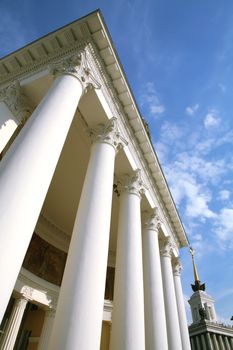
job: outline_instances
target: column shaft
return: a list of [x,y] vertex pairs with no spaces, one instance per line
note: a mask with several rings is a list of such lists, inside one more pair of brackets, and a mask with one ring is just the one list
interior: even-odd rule
[[5,331],[1,344],[1,350],[13,350],[15,343],[19,330],[24,313],[28,300],[24,298],[18,298],[20,299],[16,299],[13,308],[12,312]]
[[105,140],[98,138],[98,141],[92,145],[91,154],[84,183],[74,226],[60,293],[57,308],[53,330],[49,347],[50,350],[71,350],[75,349],[84,350],[95,350],[99,349],[100,343],[104,302],[104,296],[110,226],[112,196],[115,153],[115,149],[109,140],[109,136],[107,134]]
[[207,350],[206,346],[205,335],[203,334],[201,334],[201,338],[202,350]]
[[42,330],[38,346],[38,350],[48,350],[49,341],[51,336],[52,329],[54,321],[55,314],[55,310],[53,309],[49,310],[48,309],[45,313],[45,316]]
[[171,259],[171,250],[169,242],[165,247],[162,253],[161,260],[162,273],[164,292],[164,297],[166,314],[166,318],[168,338],[168,343],[169,349],[176,350],[182,350],[182,344],[180,336],[180,332],[178,314],[174,284],[172,268]]
[[[117,247],[116,262],[115,284],[114,289],[113,312],[111,337],[110,342],[110,350],[145,350],[144,314],[143,276],[142,257],[141,217],[140,208],[140,197],[139,190],[135,192],[134,184],[129,186],[123,184],[124,188],[121,193],[120,200]],[[127,182],[127,178],[123,181]]]
[[180,275],[181,267],[179,263],[175,266],[174,273],[174,282],[176,297],[176,298],[179,320],[180,331],[183,349],[184,350],[191,350],[190,341],[189,337],[188,326],[184,301],[182,288]]
[[65,75],[57,78],[48,93],[34,112],[0,164],[0,233],[1,231],[0,242],[1,251],[0,258],[0,270],[1,282],[0,293],[1,297],[0,304],[0,321],[1,321],[6,308],[26,252],[50,183],[76,109],[80,98],[82,94],[82,86],[78,79],[70,75]]
[[213,345],[211,337],[209,332],[206,333],[206,338],[207,342],[208,350],[214,350],[213,347]]
[[202,337],[198,335],[196,336],[197,350],[202,350],[200,343],[200,338]]
[[219,340],[220,350],[225,350],[224,343],[223,345],[223,340],[221,335],[218,336]]
[[227,336],[224,337],[224,338],[226,346],[226,350],[231,350],[230,344]]
[[145,314],[145,326],[146,350],[164,350],[168,349],[166,325],[166,321],[165,312],[163,290],[159,247],[158,236],[158,228],[156,224],[156,215],[145,215],[144,219],[143,238],[143,262],[144,284]]
[[214,350],[219,350],[219,347],[218,342],[216,336],[217,335],[213,333],[212,335],[214,347]]
[[193,338],[192,336],[191,341],[192,350],[196,350],[195,345],[194,336]]

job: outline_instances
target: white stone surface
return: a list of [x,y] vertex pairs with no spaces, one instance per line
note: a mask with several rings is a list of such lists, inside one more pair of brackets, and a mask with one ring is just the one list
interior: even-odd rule
[[168,345],[169,349],[176,350],[182,350],[182,345],[180,335],[180,331],[178,315],[174,285],[173,274],[171,260],[172,249],[169,239],[162,250],[161,261],[162,273],[165,307],[166,313],[166,317],[168,340]]
[[190,340],[189,337],[188,326],[185,307],[183,294],[180,275],[181,271],[181,266],[179,261],[176,261],[176,264],[174,268],[174,282],[176,297],[177,305],[179,320],[180,331],[183,349],[184,350],[191,350]]
[[53,324],[54,324],[55,312],[57,312],[53,309],[48,309],[50,310],[46,310],[45,315],[43,326],[38,346],[38,350],[47,350],[49,349],[48,344],[49,346],[49,341],[51,336]]
[[1,281],[0,292],[1,296],[0,305],[0,321],[1,321],[9,300],[12,291],[19,272],[46,194],[76,109],[80,98],[82,94],[82,86],[77,78],[70,75],[65,75],[57,78],[48,93],[33,113],[31,117],[0,164],[0,232],[1,230],[0,243],[1,250],[0,259],[0,269]]
[[145,310],[145,323],[146,345],[146,350],[164,350],[168,349],[166,325],[165,311],[162,280],[158,237],[160,221],[155,211],[152,213],[145,213],[143,217],[143,231],[142,235],[143,247],[143,263]]
[[0,102],[0,152],[2,152],[2,151],[17,127],[18,123],[4,102]]
[[112,326],[110,344],[110,350],[145,350],[144,313],[143,278],[142,255],[141,220],[140,205],[140,194],[142,187],[136,174],[132,177],[127,177],[122,180],[122,191],[120,197],[120,203],[117,246],[116,265],[114,293]]
[[58,303],[54,326],[49,347],[50,350],[71,350],[75,349],[84,350],[90,350],[99,349],[100,343],[102,324],[104,301],[104,295],[107,264],[111,209],[115,155],[115,147],[112,142],[115,138],[111,129],[109,134],[103,130],[103,134],[95,133],[95,142],[92,146],[91,154],[83,187],[73,231]]
[[15,300],[15,301],[11,315],[9,320],[3,337],[0,346],[1,350],[13,350],[18,333],[24,313],[28,301],[26,298],[22,297],[20,298]]

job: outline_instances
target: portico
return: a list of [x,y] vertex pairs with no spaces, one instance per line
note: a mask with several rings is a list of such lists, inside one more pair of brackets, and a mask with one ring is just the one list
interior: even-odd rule
[[[0,267],[1,283],[0,320],[2,320],[12,293],[23,293],[17,290],[22,266],[32,277],[26,286],[33,289],[30,301],[45,310],[44,319],[38,342],[33,349],[70,350],[77,348],[85,350],[100,350],[115,349],[129,350],[158,349],[163,345],[164,349],[188,350],[189,345],[183,346],[181,333],[185,327],[181,285],[174,282],[172,268],[181,248],[187,245],[187,238],[150,140],[112,44],[101,14],[97,11],[35,42],[13,54],[11,58],[21,61],[21,68],[10,70],[9,56],[0,61],[0,67],[9,67],[7,74],[1,76],[1,99],[0,114],[8,136],[3,149],[0,165],[0,202],[2,210],[0,216]],[[4,323],[2,344],[10,344],[1,349],[13,349],[28,299],[24,297],[25,302],[16,302],[9,321]],[[106,299],[106,272],[109,267],[115,276],[114,296],[109,305]],[[43,280],[55,291],[55,302],[45,298]],[[160,263],[160,251],[169,240],[169,254],[163,251]],[[109,325],[112,321],[112,333],[109,347]],[[30,64],[26,58],[30,55],[35,58]],[[10,138],[18,126],[18,136]],[[13,120],[11,128],[5,121]],[[41,293],[41,299],[34,298]]]

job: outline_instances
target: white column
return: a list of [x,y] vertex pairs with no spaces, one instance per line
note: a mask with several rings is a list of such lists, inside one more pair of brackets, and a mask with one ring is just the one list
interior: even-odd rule
[[227,336],[224,336],[224,340],[226,345],[226,350],[231,350],[230,344]]
[[218,336],[219,340],[220,350],[225,350],[224,343],[223,345],[223,340],[221,335]]
[[192,337],[191,340],[192,350],[197,350],[195,348],[195,344],[194,337]]
[[230,343],[233,350],[233,338],[231,336],[230,341]]
[[165,308],[166,314],[167,329],[168,339],[168,343],[169,349],[176,350],[182,350],[182,345],[180,335],[179,321],[178,314],[174,284],[172,266],[171,262],[172,250],[173,248],[169,238],[165,243],[162,249],[161,262],[164,293]]
[[116,148],[122,141],[117,130],[116,119],[114,118],[105,125],[101,125],[95,130],[91,131],[94,141],[83,187],[73,231],[56,312],[55,320],[49,347],[50,350],[95,350],[99,349],[100,343],[104,302],[104,296],[108,251],[112,199],[114,168]]
[[[79,72],[80,66],[73,68],[69,60],[62,65],[61,76],[57,77],[48,93],[33,113],[3,159],[0,164],[0,257],[0,274],[1,278],[0,295],[0,321],[1,321],[23,261],[27,249],[50,183],[80,98],[83,92],[83,86],[79,77],[82,72]],[[81,59],[78,57],[76,62],[71,63],[78,65]]]
[[207,350],[206,346],[205,335],[203,334],[201,334],[201,338],[202,350]]
[[46,310],[45,315],[43,326],[38,346],[38,350],[48,350],[49,341],[51,336],[52,329],[54,321],[55,315],[56,310],[52,309],[48,309],[50,310]]
[[208,350],[214,350],[213,347],[213,345],[211,337],[209,332],[207,332],[206,335],[207,344]]
[[112,327],[110,343],[110,350],[145,350],[144,313],[143,278],[142,255],[141,218],[140,206],[141,196],[143,192],[143,186],[140,175],[140,171],[136,171],[133,176],[126,176],[121,180],[120,193],[120,201],[118,231],[115,280],[114,292],[113,309]]
[[198,335],[196,337],[197,346],[197,350],[202,350],[200,343],[200,339],[201,337],[202,336]]
[[219,350],[219,347],[218,342],[216,336],[217,335],[213,333],[212,335],[214,347],[214,350]]
[[18,333],[24,313],[28,301],[25,297],[21,297],[17,299],[16,298],[11,315],[7,324],[7,326],[0,346],[1,350],[13,350]]
[[168,350],[166,323],[165,310],[164,301],[161,268],[160,255],[158,237],[159,234],[160,220],[155,209],[152,213],[144,213],[143,218],[143,232],[142,236],[143,246],[143,262],[144,284],[145,314],[145,328],[146,350]]
[[188,330],[188,326],[185,307],[182,288],[181,282],[181,278],[180,277],[182,268],[179,260],[176,260],[173,271],[174,278],[174,282],[176,297],[177,306],[179,319],[180,333],[182,342],[183,350],[191,350],[189,334]]

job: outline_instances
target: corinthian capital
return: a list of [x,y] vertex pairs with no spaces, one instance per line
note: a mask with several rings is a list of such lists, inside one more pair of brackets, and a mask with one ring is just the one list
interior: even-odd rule
[[92,73],[88,63],[88,61],[85,50],[80,52],[72,56],[54,64],[52,68],[52,71],[53,75],[57,76],[62,75],[70,75],[75,77],[81,82],[83,90],[83,92],[86,92],[88,88],[93,88],[97,89],[101,87],[99,83]]
[[114,147],[115,151],[119,148],[123,147],[128,144],[127,143],[125,139],[121,136],[119,131],[117,122],[117,118],[113,118],[109,120],[108,121],[108,122],[104,124],[99,124],[94,128],[87,129],[92,141],[92,143],[107,143]]
[[154,208],[149,212],[145,211],[144,213],[143,211],[142,219],[143,227],[146,229],[151,230],[158,231],[161,226],[161,221],[160,217],[158,213],[158,208]]
[[129,174],[124,175],[119,179],[117,187],[119,193],[126,192],[138,195],[141,199],[141,195],[145,193],[146,187],[143,182],[141,175],[141,171],[142,170],[138,169],[134,171],[132,175],[127,175]]
[[20,123],[24,124],[25,122],[32,113],[33,109],[33,107],[28,98],[23,92],[19,82],[17,81],[1,91],[0,95],[0,99],[5,102],[12,113],[17,119]]
[[163,257],[167,257],[171,258],[172,256],[173,249],[174,247],[172,241],[170,237],[169,237],[163,242],[161,250],[161,254]]
[[180,276],[183,269],[182,265],[179,258],[176,258],[174,261],[173,266],[173,270],[174,276]]

